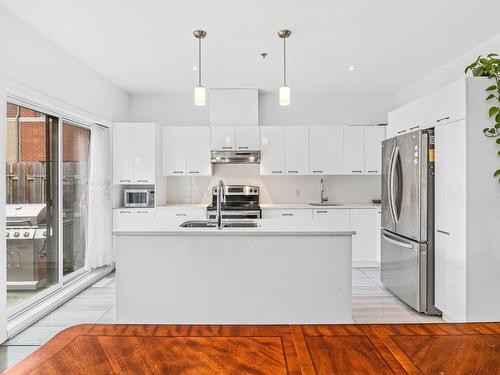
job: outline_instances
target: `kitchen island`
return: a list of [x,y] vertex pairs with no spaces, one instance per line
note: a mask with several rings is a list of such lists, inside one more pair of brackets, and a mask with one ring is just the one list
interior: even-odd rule
[[354,232],[332,230],[326,225],[310,220],[285,223],[280,220],[256,220],[256,228],[167,228],[163,230],[115,231],[116,271],[116,294],[117,322],[122,323],[186,324],[323,324],[352,322],[351,313],[352,284],[351,279],[352,236]]

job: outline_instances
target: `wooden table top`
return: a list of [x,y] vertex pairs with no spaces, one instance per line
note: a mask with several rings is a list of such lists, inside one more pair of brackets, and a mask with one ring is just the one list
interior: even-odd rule
[[478,374],[500,374],[500,323],[480,323],[476,324],[424,324],[326,325],[293,326],[283,325],[258,326],[144,325],[81,325],[70,328],[60,333],[30,356],[4,372],[6,374],[135,374],[349,374],[435,374],[439,375]]

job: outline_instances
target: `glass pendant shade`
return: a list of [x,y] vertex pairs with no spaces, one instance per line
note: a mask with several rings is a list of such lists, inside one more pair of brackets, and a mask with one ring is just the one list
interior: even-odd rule
[[280,106],[289,106],[290,104],[290,88],[287,86],[281,86],[279,90],[279,102]]
[[206,104],[206,91],[205,87],[201,86],[197,86],[195,87],[194,96],[194,104],[197,106],[205,106]]

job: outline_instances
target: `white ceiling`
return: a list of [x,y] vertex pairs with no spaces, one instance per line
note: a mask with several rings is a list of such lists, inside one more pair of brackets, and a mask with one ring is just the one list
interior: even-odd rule
[[[344,92],[393,93],[459,56],[500,32],[500,0],[471,1],[467,0],[248,0],[104,0],[0,0],[0,4],[110,80],[130,92],[183,92],[191,90],[196,83],[197,73],[192,68],[197,62],[197,42],[191,32],[201,27],[209,33],[203,44],[203,81],[207,87],[256,87],[268,91],[277,91],[282,78],[282,43],[276,32],[285,26],[294,32],[288,41],[289,85],[294,90],[308,92]],[[264,62],[260,56],[261,51],[270,54]],[[354,72],[348,71],[351,65],[356,66]]]

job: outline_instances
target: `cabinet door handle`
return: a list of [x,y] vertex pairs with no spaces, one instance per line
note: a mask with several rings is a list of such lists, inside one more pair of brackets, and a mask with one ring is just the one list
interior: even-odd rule
[[414,126],[409,128],[411,129],[409,130],[412,130],[420,128],[420,126]]
[[173,171],[173,174],[184,174],[184,172],[182,171]]
[[238,149],[249,149],[249,147],[245,146],[239,146]]
[[353,170],[352,173],[362,173],[362,171],[360,170]]
[[397,134],[401,134],[406,132],[406,130],[401,130],[397,132]]
[[222,149],[224,150],[229,149],[230,150],[234,148],[231,146],[223,146]]
[[189,174],[198,174],[201,172],[197,171],[189,171]]
[[282,213],[282,216],[294,216],[294,214],[292,213]]
[[176,213],[175,216],[187,216],[187,214],[185,213]]
[[317,214],[325,214],[328,212],[326,210],[322,210],[320,211],[316,211]]
[[450,118],[450,116],[446,116],[448,117],[444,117],[436,120],[437,124],[438,123],[445,120],[449,120]]
[[146,214],[149,212],[147,211],[136,211],[136,213],[142,214]]
[[137,180],[137,182],[141,182],[146,183],[149,181],[147,180]]
[[295,170],[291,170],[287,172],[290,173],[292,173],[295,174],[299,172]]
[[284,172],[281,171],[272,171],[273,174],[280,174]]
[[321,170],[313,170],[312,173],[323,173],[323,171]]
[[369,170],[368,173],[381,173],[377,170]]
[[127,179],[122,179],[118,181],[122,182],[131,182],[131,180]]
[[130,214],[133,212],[129,211],[119,211],[120,214]]
[[440,230],[436,230],[436,232],[447,235],[451,235],[450,232],[448,232]]

